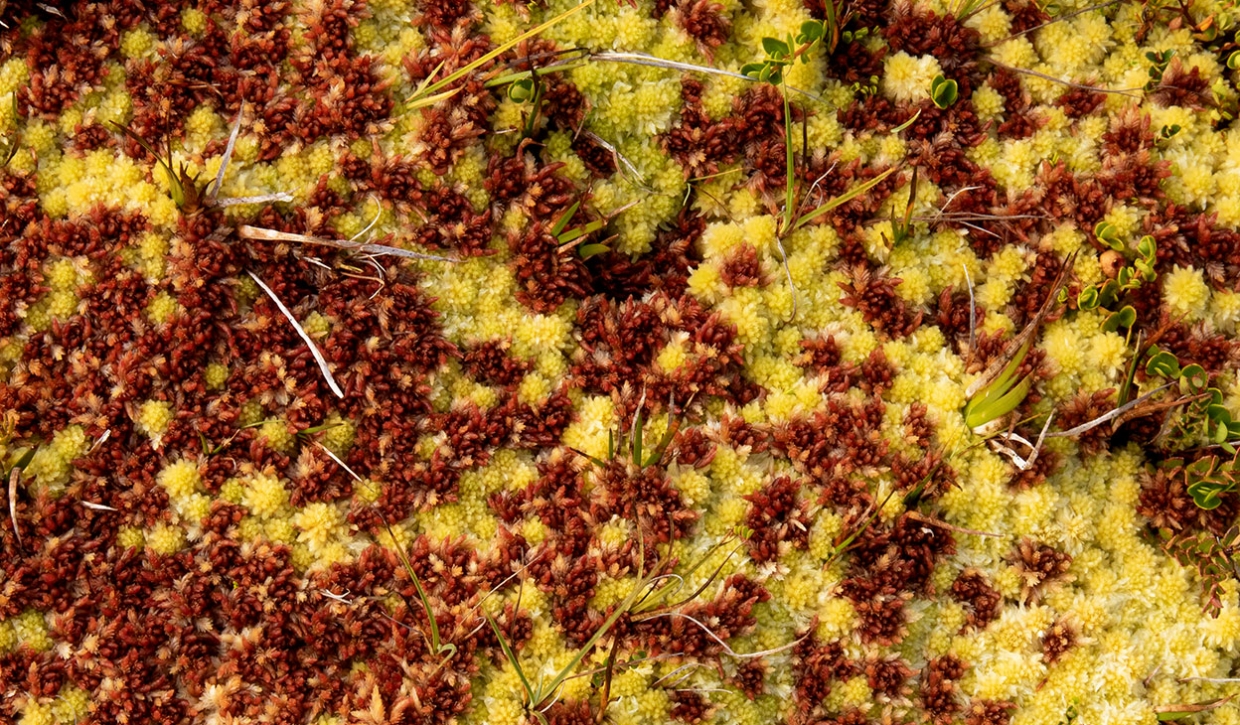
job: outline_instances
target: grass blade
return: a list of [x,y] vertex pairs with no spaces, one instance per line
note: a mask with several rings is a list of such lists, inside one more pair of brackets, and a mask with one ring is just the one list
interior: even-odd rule
[[[520,43],[534,37],[564,20],[594,4],[597,0],[585,0],[582,3],[529,30],[513,39],[497,47],[487,54],[450,74],[444,78],[423,88],[408,100],[412,102],[417,102],[421,96],[434,95],[454,82],[464,77],[498,57]],[[457,93],[458,88],[450,93]]]
[[[580,201],[576,201],[559,217],[550,230],[551,235],[558,238],[580,206]],[[562,243],[567,240],[560,239]]]
[[408,557],[403,548],[396,539],[392,528],[381,512],[381,518],[403,565],[410,577],[420,598],[429,622],[431,647],[438,654],[441,650],[438,627],[436,619],[428,597],[423,588],[416,574]]
[[[786,184],[785,205],[781,230],[788,230],[794,213],[794,187],[795,183],[794,154],[791,139],[791,124],[790,105],[786,85],[782,90],[784,114],[786,161]],[[830,6],[833,0],[828,0],[826,4]]]
[[502,650],[508,660],[513,666],[524,689],[531,705],[535,703],[535,693],[529,681],[520,664],[519,660],[511,648],[491,614],[483,612],[485,617],[495,634],[500,644]]
[[829,201],[800,217],[793,225],[792,230],[800,228],[811,221],[816,217],[848,202],[867,192],[876,186],[897,170],[894,166],[872,179],[853,188],[841,195]]
[[122,125],[114,121],[108,122],[137,143],[155,158],[156,162],[164,169],[168,177],[171,195],[178,209],[185,205],[185,194],[180,179],[170,166],[172,162],[170,147],[169,156],[166,162],[147,141],[127,126]]

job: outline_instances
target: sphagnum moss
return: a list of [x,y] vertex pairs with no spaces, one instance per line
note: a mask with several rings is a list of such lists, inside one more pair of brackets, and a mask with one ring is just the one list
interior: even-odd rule
[[[0,122],[8,162],[0,173],[0,403],[2,472],[18,467],[0,596],[2,714],[23,722],[259,720],[275,708],[289,721],[530,722],[875,722],[892,719],[969,723],[1149,722],[1196,710],[1202,722],[1235,723],[1236,587],[1228,536],[1240,506],[1222,462],[1233,437],[1236,258],[1234,22],[1224,4],[1109,3],[1093,6],[677,2],[405,3],[383,0],[145,9],[120,0],[56,10],[10,3],[3,11]],[[616,463],[617,429],[657,436],[679,425],[653,465]],[[974,406],[983,373],[1012,363],[1019,394]],[[784,89],[740,77],[746,65],[795,55]],[[216,180],[195,208],[171,171]],[[990,418],[1007,424],[985,443],[969,427]],[[1053,301],[1027,347],[1012,341]],[[719,543],[738,530],[745,541],[725,562]],[[117,123],[157,150],[156,165]],[[228,207],[228,196],[282,195]],[[1054,272],[1070,259],[1060,301]],[[665,595],[671,610],[636,611]],[[514,101],[512,83],[539,92]]]

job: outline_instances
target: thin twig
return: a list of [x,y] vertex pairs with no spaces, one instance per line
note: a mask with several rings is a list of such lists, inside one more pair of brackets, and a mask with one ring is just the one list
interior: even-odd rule
[[976,313],[976,305],[974,289],[968,269],[967,264],[962,263],[962,268],[964,272],[966,280],[969,297],[970,310],[969,311],[969,344],[970,356],[972,356],[975,345]]
[[357,481],[361,482],[363,479],[346,464],[335,454],[318,440],[313,442],[334,461],[339,465]]
[[331,593],[328,589],[320,589],[318,593],[327,598],[332,599],[348,606],[352,606],[352,602],[347,599],[347,597],[351,592],[347,588],[344,593],[339,595]]
[[984,60],[995,66],[1014,72],[1030,75],[1070,87],[1094,92],[1133,96],[1138,97],[1138,93],[1144,90],[1143,88],[1119,89],[1111,89],[1083,84],[1079,84],[1036,71],[1005,64],[988,55]]
[[345,240],[324,239],[295,233],[284,232],[246,225],[242,225],[237,231],[239,236],[246,239],[269,241],[283,241],[307,244],[316,244],[345,250],[362,252],[376,256],[395,256],[412,259],[457,263],[458,259],[433,255],[423,254],[385,245],[353,242]]
[[994,538],[1000,538],[999,534],[966,528],[953,525],[939,519],[925,515],[916,510],[912,510],[906,513],[912,519],[934,526],[961,533]]
[[84,500],[78,502],[90,510],[101,511],[115,512],[119,510],[111,506],[106,505]]
[[[642,53],[604,51],[590,54],[589,58],[593,60],[635,64],[691,72],[697,72],[735,78],[751,82],[757,82],[753,79],[740,73],[704,66],[668,60]],[[812,93],[789,85],[788,89],[822,103],[822,98]]]
[[682,682],[692,674],[693,669],[704,666],[702,663],[692,661],[676,668],[654,682],[653,686],[658,686],[662,683],[672,678],[683,670],[685,673],[678,678],[667,683],[667,687],[674,687]]
[[1132,401],[1069,430],[1051,433],[1046,437],[1069,437],[1081,434],[1117,417],[1141,404],[1157,394],[1171,387],[1174,383],[1167,383]]
[[285,203],[294,201],[294,196],[286,192],[276,192],[271,194],[243,197],[229,197],[216,201],[215,205],[219,207],[226,207],[247,204],[261,204],[275,202],[283,202]]
[[247,271],[250,276],[270,298],[277,306],[297,332],[304,342],[309,348],[330,388],[336,396],[343,399],[344,394],[335,381],[329,368],[326,360],[311,339],[308,334],[288,309],[275,294],[255,273]]
[[790,321],[795,320],[798,307],[798,298],[797,289],[793,281],[787,256],[782,240],[777,234],[775,240],[779,251],[781,255],[782,265],[785,272],[787,281],[789,285],[792,297],[792,307]]
[[207,205],[214,204],[221,189],[226,171],[234,151],[235,145],[246,109],[246,104],[242,102],[230,133],[213,186],[207,196]]
[[22,547],[16,509],[16,501],[17,487],[20,481],[22,467],[14,467],[10,474],[9,479],[8,493],[10,517],[17,543],[19,548]]
[[999,40],[984,44],[982,47],[990,48],[1016,38],[1056,23],[1061,22],[1091,11],[1101,9],[1120,2],[1123,0],[1106,0],[1108,1],[1077,10],[1066,15],[1060,16],[1046,22],[1018,32]]
[[616,160],[630,173],[636,178],[637,185],[644,190],[652,191],[652,189],[647,183],[635,165],[627,158],[617,150],[615,146],[599,136],[595,133],[587,130],[584,135],[611,153]]
[[797,645],[807,637],[809,633],[785,645],[776,648],[750,653],[737,653],[723,640],[702,622],[691,616],[680,612],[672,611],[654,614],[640,619],[634,619],[635,622],[643,622],[662,617],[680,617],[696,625],[719,644],[729,656],[739,659],[754,659],[788,650]]

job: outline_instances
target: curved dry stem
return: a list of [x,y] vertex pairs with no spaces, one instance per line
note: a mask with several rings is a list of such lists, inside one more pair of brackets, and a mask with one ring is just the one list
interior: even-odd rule
[[1033,76],[1064,85],[1073,88],[1101,93],[1124,95],[1138,98],[1144,90],[1143,88],[1120,89],[1111,89],[1072,82],[1033,70],[1005,64],[995,59],[991,56],[987,56],[984,60],[993,65],[1014,72]]
[[750,653],[737,653],[722,639],[701,621],[689,615],[679,612],[672,611],[653,614],[643,618],[633,620],[638,623],[662,617],[680,617],[696,625],[719,644],[729,656],[738,659],[753,659],[785,651],[794,647],[810,635],[808,633],[790,643],[776,648]]
[[293,327],[310,350],[324,377],[329,387],[336,396],[343,399],[345,395],[336,382],[329,368],[327,361],[304,329],[284,304],[266,284],[252,271],[247,271],[249,275],[260,287],[276,305]]

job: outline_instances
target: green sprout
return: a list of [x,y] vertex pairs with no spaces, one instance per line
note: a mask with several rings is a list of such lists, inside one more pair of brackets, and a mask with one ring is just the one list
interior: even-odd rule
[[[587,235],[600,230],[607,225],[607,219],[598,219],[587,223],[581,226],[570,229],[564,229],[580,207],[580,200],[572,204],[557,220],[553,225],[550,232],[560,244],[560,251],[567,251],[576,247],[581,258],[586,259],[610,251],[610,247],[604,243],[583,244]],[[609,215],[613,217],[631,206],[627,205]]]
[[939,74],[933,80],[931,86],[931,98],[936,107],[941,109],[945,109],[955,103],[958,97],[958,85],[956,81]]
[[1024,361],[1030,348],[1030,341],[1026,341],[1019,348],[998,377],[978,391],[977,395],[969,399],[964,409],[965,421],[969,428],[977,429],[1012,412],[1024,400],[1031,386],[1031,380],[1029,375],[1017,377],[1017,372]]
[[966,391],[967,400],[964,410],[965,424],[974,431],[985,428],[989,424],[1006,416],[1017,408],[1025,398],[1032,384],[1031,375],[1018,376],[1018,373],[1031,347],[1035,336],[1042,323],[1053,307],[1062,303],[1061,289],[1076,258],[1075,252],[1064,261],[1048,294],[1037,314],[1021,333],[1008,344],[1006,355],[997,360],[972,383]]
[[172,156],[171,133],[167,137],[166,155],[162,156],[154,149],[152,145],[130,127],[113,121],[110,124],[137,143],[150,154],[164,170],[168,180],[170,195],[177,208],[187,215],[194,215],[203,209],[205,187],[199,187],[197,181],[199,175],[190,176],[184,163],[180,164],[179,173],[172,169]]
[[1152,63],[1148,70],[1149,79],[1145,86],[1145,90],[1150,91],[1154,90],[1160,86],[1164,75],[1172,58],[1175,54],[1175,48],[1162,51],[1149,51],[1145,53],[1145,58]]

